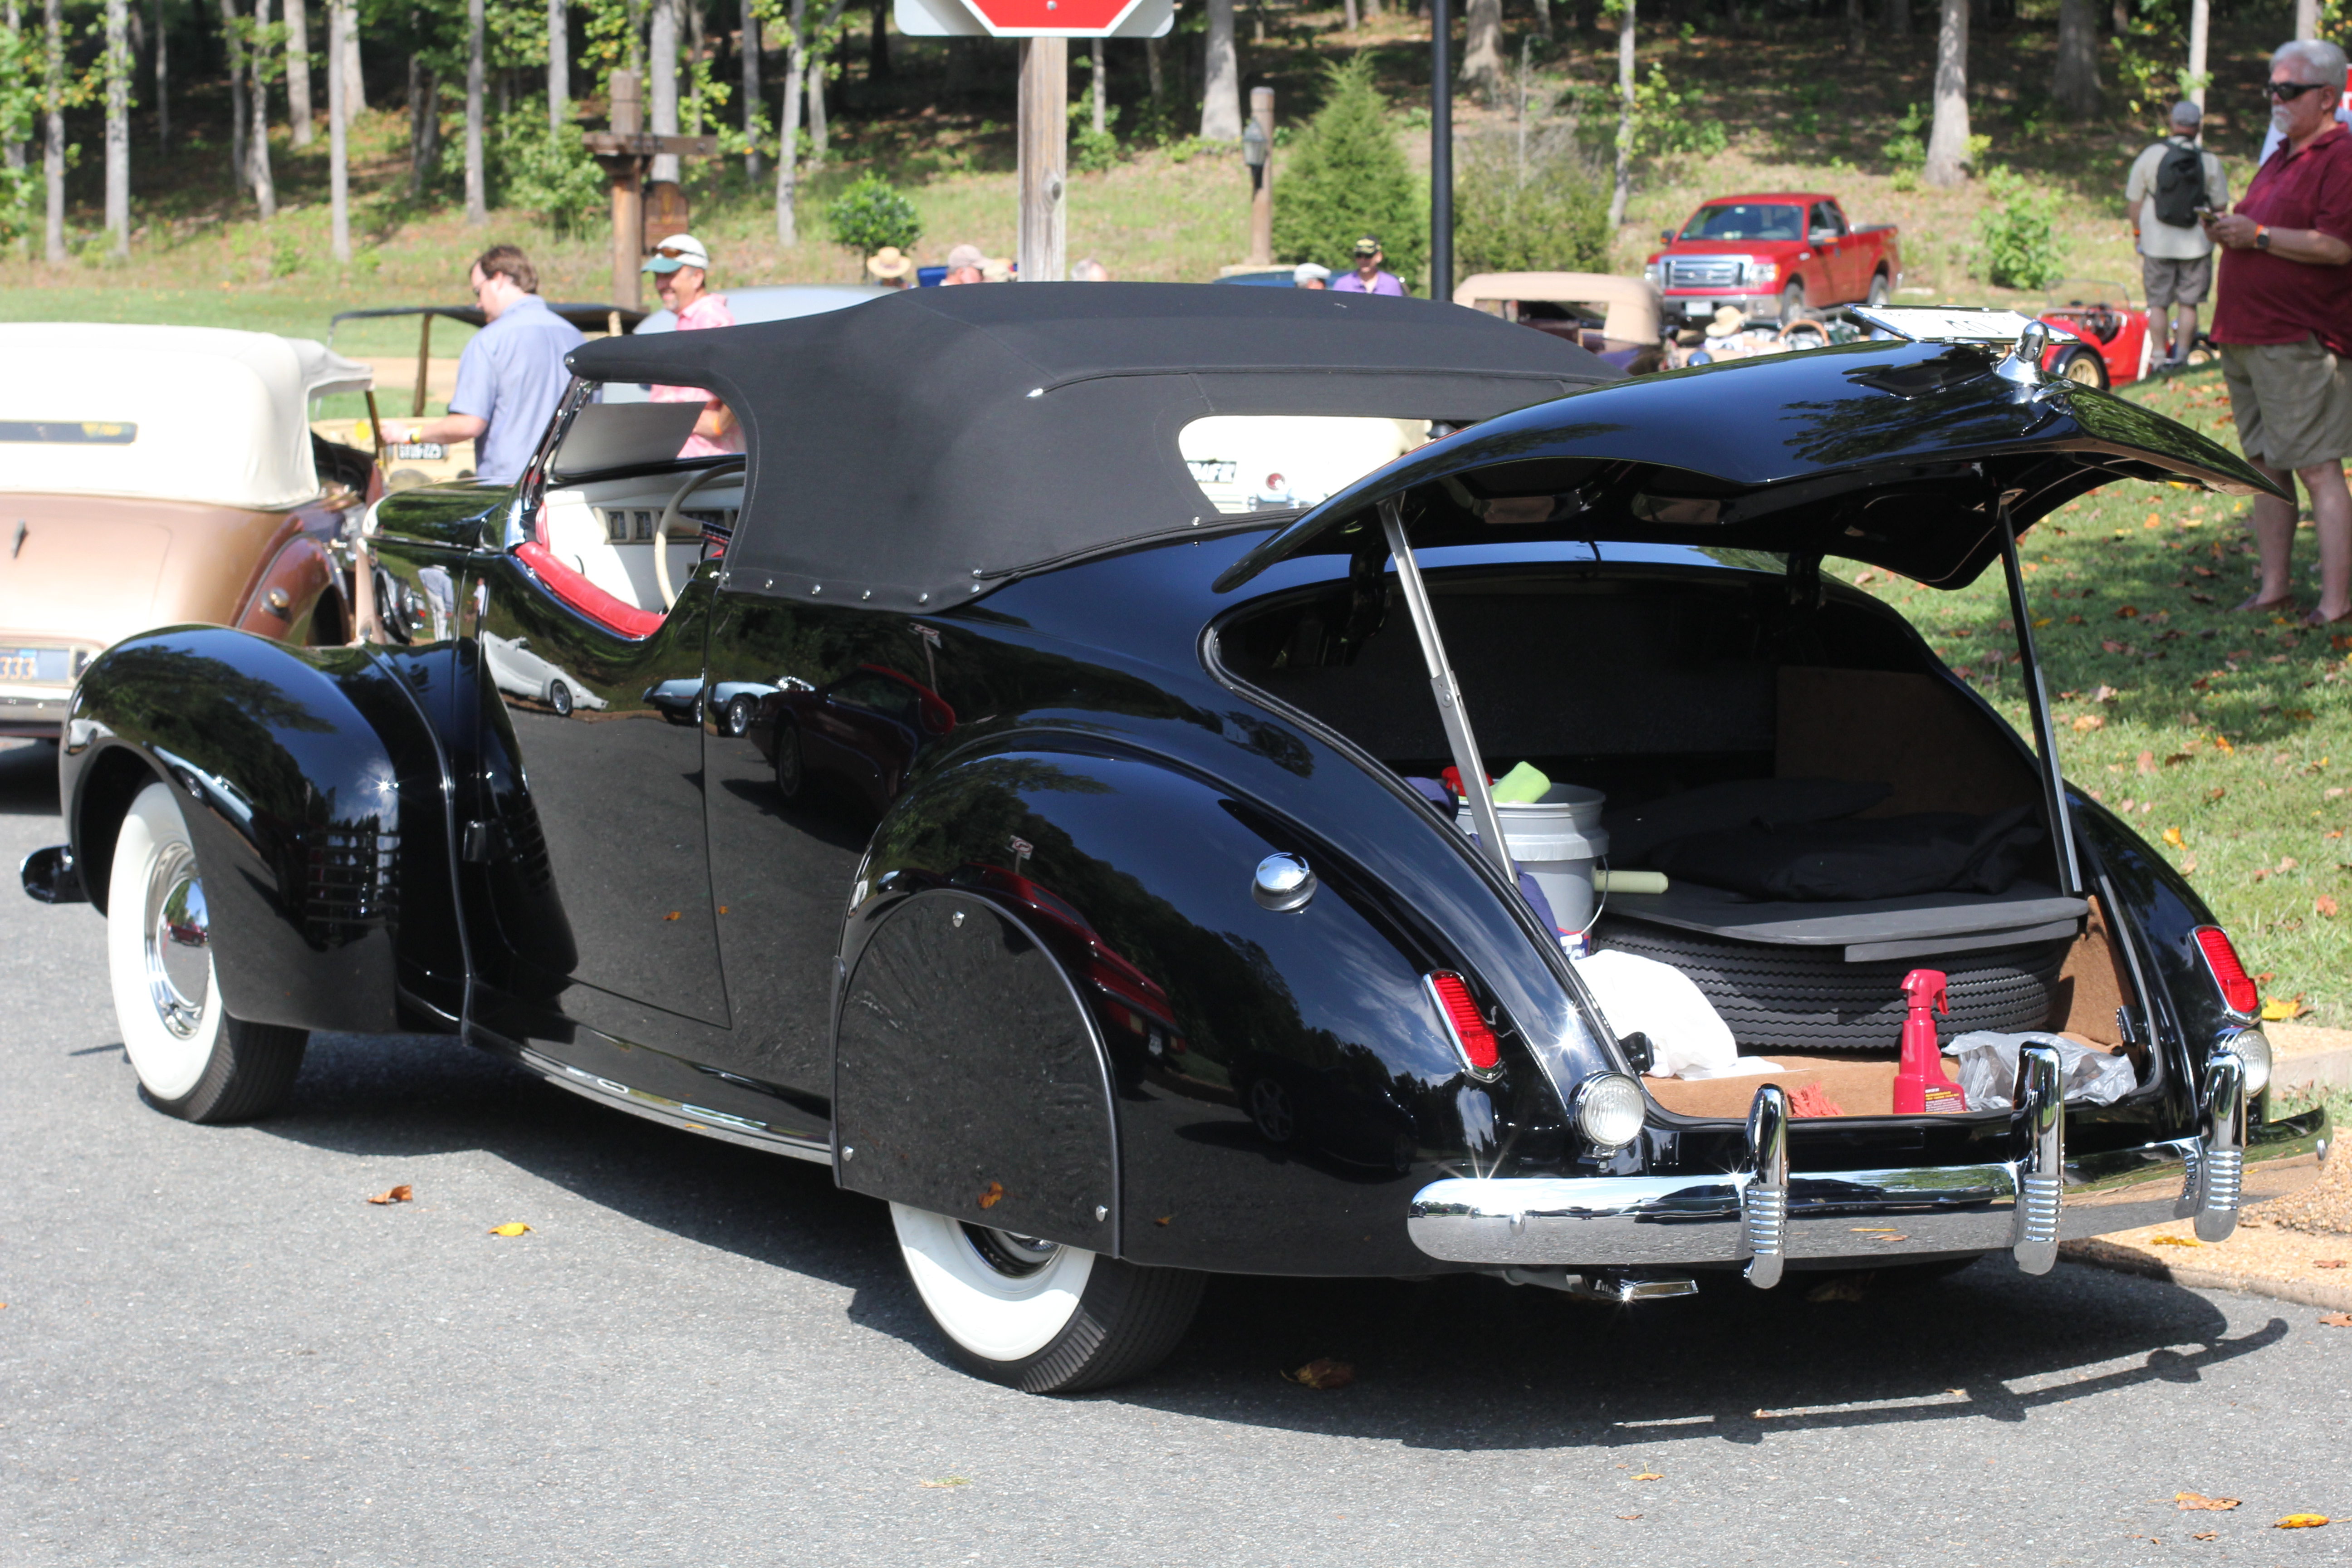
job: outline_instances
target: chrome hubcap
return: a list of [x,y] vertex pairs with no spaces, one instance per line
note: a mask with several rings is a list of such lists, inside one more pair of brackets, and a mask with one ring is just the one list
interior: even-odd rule
[[967,1225],[963,1227],[976,1252],[993,1271],[1010,1278],[1025,1278],[1035,1274],[1050,1264],[1062,1249],[1057,1244],[1002,1230]]
[[146,910],[144,956],[150,998],[161,1021],[171,1033],[183,1039],[194,1036],[208,999],[211,981],[208,910],[192,851],[183,843],[166,846],[150,877]]

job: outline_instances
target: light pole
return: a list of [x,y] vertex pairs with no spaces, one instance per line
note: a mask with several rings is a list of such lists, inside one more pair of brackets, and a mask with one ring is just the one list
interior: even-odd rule
[[1274,89],[1269,87],[1253,88],[1250,97],[1251,114],[1243,130],[1243,157],[1251,173],[1253,186],[1248,263],[1259,267],[1272,264],[1270,154],[1274,122]]
[[1451,107],[1451,19],[1449,0],[1430,0],[1433,24],[1431,179],[1431,299],[1451,300],[1454,284],[1453,183]]

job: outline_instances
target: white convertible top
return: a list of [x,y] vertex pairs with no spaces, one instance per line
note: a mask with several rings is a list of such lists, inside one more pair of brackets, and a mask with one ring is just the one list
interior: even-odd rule
[[371,367],[336,355],[317,342],[228,329],[93,323],[0,323],[0,491],[148,496],[271,510],[299,505],[320,493],[310,444],[309,400],[320,395],[367,389],[373,381]]

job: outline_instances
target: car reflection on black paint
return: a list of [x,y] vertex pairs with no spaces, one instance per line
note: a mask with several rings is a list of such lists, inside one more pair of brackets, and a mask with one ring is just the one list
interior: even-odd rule
[[[715,717],[720,733],[740,738],[750,731],[760,700],[779,690],[775,686],[753,682],[720,682],[710,688],[707,705]],[[643,700],[671,723],[688,726],[701,721],[705,710],[704,688],[698,676],[660,681],[646,690]]]
[[877,665],[863,664],[821,688],[793,679],[760,700],[750,722],[750,737],[774,768],[779,795],[787,802],[797,801],[814,782],[830,783],[877,816],[895,799],[923,747],[951,735],[959,721],[952,707],[934,691],[902,673]]
[[1134,1035],[1156,1062],[1175,1070],[1188,1048],[1166,990],[1126,958],[1110,948],[1079,911],[1057,895],[1015,871],[993,866],[967,862],[950,875],[950,884],[992,893],[1054,926],[1059,934],[1083,951],[1085,977],[1099,994],[1098,1012],[1109,1025]]
[[1378,1063],[1350,1061],[1342,1047],[1339,1059],[1319,1065],[1265,1051],[1247,1052],[1231,1068],[1235,1097],[1260,1137],[1276,1148],[1317,1152],[1346,1163],[1402,1173],[1410,1168],[1418,1144],[1413,1118],[1381,1085],[1367,1086],[1363,1068],[1378,1072]]

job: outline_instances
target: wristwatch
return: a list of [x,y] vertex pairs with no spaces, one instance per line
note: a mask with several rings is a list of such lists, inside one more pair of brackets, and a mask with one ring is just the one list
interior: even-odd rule
[[2258,225],[2253,242],[2255,247],[2266,250],[2270,248],[2271,244],[2270,232],[2266,226]]

